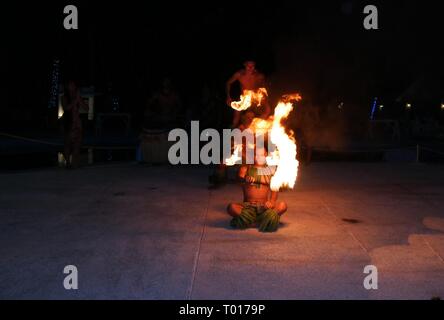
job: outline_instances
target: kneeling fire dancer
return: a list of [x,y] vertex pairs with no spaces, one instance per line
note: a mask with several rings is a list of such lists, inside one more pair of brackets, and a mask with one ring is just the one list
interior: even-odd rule
[[243,203],[232,203],[228,205],[227,210],[229,214],[234,218],[231,221],[231,226],[236,228],[243,229],[257,225],[261,232],[274,232],[278,229],[281,215],[285,213],[287,209],[286,202],[277,202],[278,192],[270,190],[270,181],[275,172],[275,168],[266,165],[266,161],[267,153],[266,148],[256,148],[254,161],[254,165],[244,165],[240,167],[238,174],[239,179],[243,182]]

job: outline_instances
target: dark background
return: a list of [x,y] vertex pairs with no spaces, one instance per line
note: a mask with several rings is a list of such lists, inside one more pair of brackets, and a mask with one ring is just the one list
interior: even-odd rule
[[[3,110],[0,124],[4,127],[25,128],[36,125],[35,118],[48,112],[52,62],[56,56],[61,60],[61,79],[74,78],[83,86],[94,85],[98,92],[105,90],[106,85],[111,82],[120,99],[121,109],[137,115],[143,110],[146,98],[157,88],[163,76],[171,77],[187,108],[191,108],[200,95],[204,84],[212,88],[223,98],[225,80],[240,67],[245,59],[256,59],[259,69],[269,77],[275,95],[290,91],[300,91],[303,96],[321,105],[344,99],[352,101],[367,114],[373,96],[382,96],[392,101],[421,76],[435,83],[442,78],[443,65],[441,44],[443,33],[442,12],[435,1],[349,1],[244,1],[240,2],[150,1],[97,1],[19,2],[3,10],[7,20],[5,29],[7,58],[7,103],[2,105]],[[363,7],[368,4],[377,5],[379,13],[379,31],[363,29]],[[63,7],[68,4],[75,4],[79,12],[79,30],[65,30],[63,26]],[[433,95],[439,96],[443,90],[438,86]]]

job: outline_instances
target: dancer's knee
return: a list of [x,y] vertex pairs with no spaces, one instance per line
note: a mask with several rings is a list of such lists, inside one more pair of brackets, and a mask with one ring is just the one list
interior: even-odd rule
[[240,204],[234,203],[230,203],[227,207],[227,213],[231,216],[235,217],[240,215],[242,210],[242,206]]
[[283,202],[279,202],[276,206],[276,210],[279,215],[283,215],[287,210],[287,205],[286,203],[282,201]]

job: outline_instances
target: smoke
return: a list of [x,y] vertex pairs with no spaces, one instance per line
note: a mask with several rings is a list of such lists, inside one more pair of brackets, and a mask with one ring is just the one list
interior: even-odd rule
[[290,126],[295,132],[296,138],[303,139],[305,144],[321,149],[342,149],[353,140],[364,138],[366,134],[368,115],[371,101],[366,92],[366,83],[362,79],[357,61],[349,61],[337,53],[317,45],[316,42],[281,38],[274,43],[276,68],[274,74],[270,76],[270,83],[271,101],[274,106],[281,95],[291,92],[299,92],[302,96],[302,101],[295,104],[295,108],[288,120]]

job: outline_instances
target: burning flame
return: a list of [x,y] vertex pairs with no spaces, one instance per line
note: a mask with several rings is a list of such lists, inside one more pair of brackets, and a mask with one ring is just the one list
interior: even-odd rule
[[253,104],[260,106],[263,98],[268,95],[267,90],[264,88],[260,88],[256,91],[250,90],[244,90],[243,93],[240,98],[240,101],[235,101],[231,103],[231,107],[236,110],[239,111],[243,111],[248,109]]
[[299,163],[296,158],[297,153],[296,148],[296,142],[292,134],[290,137],[285,131],[285,127],[281,125],[281,120],[288,117],[289,113],[293,110],[293,106],[291,102],[284,103],[280,101],[275,110],[270,136],[271,141],[276,147],[276,151],[272,153],[267,159],[268,166],[277,165],[277,168],[275,173],[271,179],[270,188],[274,191],[278,191],[283,187],[293,188],[295,184],[297,176]]
[[[282,187],[294,188],[297,177],[299,163],[296,158],[297,154],[296,142],[292,132],[287,135],[286,128],[281,124],[282,120],[287,118],[293,109],[293,101],[299,101],[303,98],[297,93],[284,95],[276,107],[273,116],[270,116],[267,120],[255,118],[248,129],[258,134],[270,134],[271,143],[276,146],[276,150],[270,152],[266,160],[268,166],[277,166],[276,171],[271,180],[270,187],[273,191],[279,191]],[[248,109],[252,105],[252,101],[259,103],[264,96],[260,94],[267,94],[266,89],[262,88],[256,92],[250,91],[244,91],[240,102],[233,102],[231,106],[236,110],[240,111]],[[236,145],[232,156],[224,161],[228,166],[235,165],[238,161],[242,160],[242,145]]]

